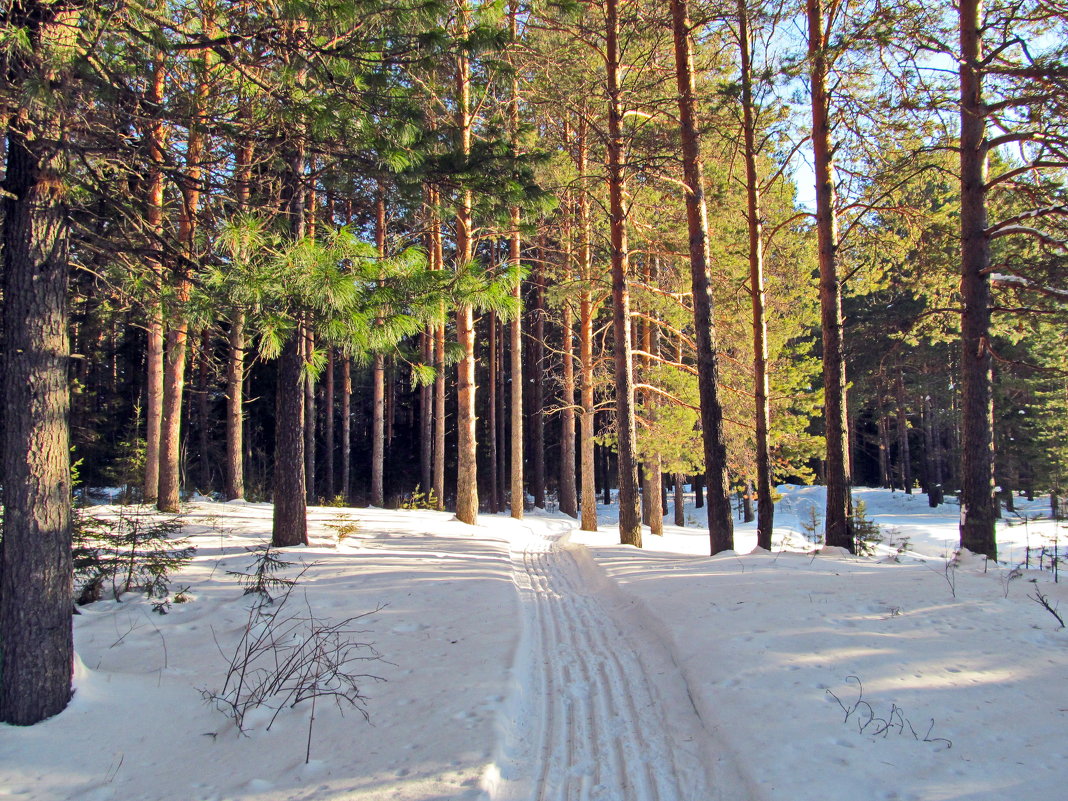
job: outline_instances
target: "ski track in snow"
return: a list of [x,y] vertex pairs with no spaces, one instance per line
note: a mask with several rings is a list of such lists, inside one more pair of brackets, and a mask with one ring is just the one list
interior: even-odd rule
[[[526,525],[529,535],[513,542],[513,577],[522,599],[523,631],[514,669],[515,684],[502,721],[503,751],[497,765],[501,777],[486,787],[495,801],[678,801],[706,797],[696,741],[684,733],[701,729],[682,676],[662,643],[649,636],[641,637],[641,650],[634,644],[643,626],[620,609],[619,594],[579,546],[566,546],[566,532],[539,531]],[[687,700],[680,713],[694,718],[678,726],[679,704],[672,710],[672,737],[667,726],[662,701],[664,687]],[[651,668],[660,673],[655,687],[649,677]]]

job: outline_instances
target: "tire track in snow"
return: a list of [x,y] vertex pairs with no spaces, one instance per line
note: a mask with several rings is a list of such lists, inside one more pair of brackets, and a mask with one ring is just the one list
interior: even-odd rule
[[[561,542],[567,536],[526,526],[529,536],[512,544],[513,577],[521,598],[523,630],[513,669],[513,690],[501,717],[501,742],[494,775],[487,775],[485,786],[494,801],[683,801],[707,798],[697,733],[702,729],[693,708],[676,700],[687,697],[684,680],[659,641],[641,634],[622,612],[603,578],[584,555]],[[666,725],[662,699],[665,691],[677,701],[671,706],[672,726]],[[660,674],[655,688],[648,675],[653,663]]]

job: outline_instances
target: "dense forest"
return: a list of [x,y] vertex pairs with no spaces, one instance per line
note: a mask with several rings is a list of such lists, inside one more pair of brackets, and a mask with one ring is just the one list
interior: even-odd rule
[[851,485],[885,486],[961,503],[961,547],[996,558],[995,520],[1020,492],[1049,495],[1056,514],[1068,487],[1067,59],[1068,9],[1062,2],[961,0],[952,8],[913,2],[625,0],[473,3],[468,0],[183,0],[171,3],[10,0],[0,3],[3,116],[3,548],[0,619],[4,656],[0,720],[28,724],[62,709],[70,695],[71,503],[97,487],[122,487],[126,498],[175,512],[186,493],[274,503],[274,544],[306,542],[306,504],[424,504],[474,524],[479,514],[555,507],[595,530],[597,498],[618,502],[621,541],[640,546],[643,522],[654,535],[689,483],[707,510],[711,552],[732,549],[733,497],[770,547],[777,482],[826,483],[825,543],[854,549]]

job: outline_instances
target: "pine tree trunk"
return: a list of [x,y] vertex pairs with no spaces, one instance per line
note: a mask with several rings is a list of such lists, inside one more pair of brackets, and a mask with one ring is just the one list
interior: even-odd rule
[[351,413],[352,382],[351,371],[351,360],[348,356],[344,356],[342,362],[341,417],[341,493],[347,505],[351,502],[352,495],[351,482],[351,452],[352,436]]
[[[747,198],[747,222],[749,239],[750,294],[751,298],[753,342],[758,525],[757,530],[757,547],[771,550],[774,521],[769,438],[770,423],[767,330],[764,298],[763,251],[764,246],[760,202],[760,183],[757,167],[756,129],[752,88],[751,51],[748,12],[745,0],[737,0],[742,88],[743,134],[745,151]],[[746,523],[752,519],[750,510],[747,514]]]
[[681,527],[685,527],[685,498],[683,486],[683,475],[677,472],[674,476],[674,500],[673,504],[674,516],[674,525]]
[[[3,669],[0,673],[0,721],[17,725],[30,725],[61,712],[70,700],[74,657],[72,627],[71,482],[70,478],[67,301],[68,261],[68,226],[63,179],[68,167],[62,151],[62,112],[38,108],[11,122],[7,130],[7,156],[3,203],[3,422],[2,477],[4,512],[0,559],[0,640],[3,650]],[[56,36],[55,13],[48,5],[29,2],[8,13],[7,23],[22,26],[35,45]],[[20,82],[56,76],[42,75],[33,55],[19,54],[6,60],[7,79]],[[77,25],[77,20],[60,16],[59,25]]]
[[909,444],[907,419],[906,414],[906,401],[903,377],[899,368],[896,384],[896,399],[897,409],[896,414],[897,424],[898,452],[901,482],[906,494],[912,495],[911,455]]
[[488,317],[489,340],[488,345],[488,390],[486,394],[487,412],[487,432],[489,436],[487,461],[489,465],[489,512],[496,514],[499,510],[499,500],[496,468],[498,443],[497,438],[497,381],[498,377],[497,350],[497,335],[498,327],[496,315],[491,313]]
[[[444,510],[445,488],[445,443],[446,425],[445,416],[446,402],[445,323],[443,322],[434,329],[434,361],[436,372],[434,386],[434,435],[433,458],[433,489],[436,499],[436,508],[440,511]],[[444,269],[444,262],[441,224],[436,209],[439,194],[432,188],[432,203],[431,236],[432,244],[430,256],[431,269],[438,270]]]
[[[522,331],[522,310],[511,322],[510,333],[510,368],[511,382],[510,447],[511,451],[510,472],[510,510],[512,519],[522,519],[525,505],[524,442],[523,412],[524,408],[523,384]],[[514,270],[521,269],[520,207],[512,207],[510,211],[509,248],[509,261]],[[517,154],[519,129],[519,85],[517,76],[512,81],[509,108],[509,120],[513,143],[513,155]],[[508,8],[510,37],[518,41],[518,0],[511,0]],[[514,292],[516,301],[522,309],[522,282],[517,282]]]
[[303,419],[305,397],[302,383],[305,357],[303,337],[299,331],[292,334],[284,346],[278,362],[273,502],[274,506],[272,542],[273,547],[286,547],[307,544],[306,505],[306,490],[304,478],[305,444]]
[[575,381],[573,355],[573,316],[570,304],[565,302],[562,311],[562,362],[562,384],[561,441],[559,481],[559,507],[561,512],[573,518],[578,516],[577,501],[575,443]]
[[[384,491],[384,473],[386,442],[385,391],[385,355],[376,352],[373,359],[372,378],[372,425],[371,470],[371,488],[370,505],[381,508],[385,506]],[[384,193],[380,184],[376,193],[375,210],[375,238],[379,258],[384,260],[386,253],[386,214]],[[381,326],[381,319],[375,323]]]
[[[457,366],[457,471],[456,516],[462,523],[477,524],[478,500],[476,444],[475,330],[472,306],[461,302],[455,314],[457,340],[462,354]],[[471,81],[469,60],[465,52],[456,56],[456,126],[460,153],[466,158],[471,153],[472,116],[470,104]],[[469,188],[462,188],[456,210],[456,271],[464,270],[473,257],[472,228],[472,193]],[[463,0],[460,12],[462,33],[468,32],[470,11],[467,0]]]
[[593,274],[591,241],[592,237],[589,192],[587,185],[588,159],[587,120],[584,112],[580,115],[576,146],[580,188],[578,200],[579,228],[579,268],[581,280],[579,322],[580,391],[582,411],[580,419],[581,482],[581,530],[597,531],[595,447],[594,438],[595,430],[593,341],[593,319],[595,313],[591,285]]
[[[146,379],[146,431],[145,462],[142,501],[147,504],[155,504],[158,498],[162,415],[164,392],[164,314],[162,302],[162,283],[163,267],[159,258],[154,255],[145,260],[149,274],[150,296],[148,300]],[[144,222],[148,236],[157,239],[163,236],[164,198],[163,166],[165,129],[162,120],[153,118],[146,127],[145,136],[148,158],[151,165],[147,179],[145,218]],[[162,102],[165,89],[165,72],[163,54],[157,52],[153,62],[152,84],[147,100],[155,111]],[[149,244],[152,251],[158,251],[161,243],[154,241]]]
[[535,304],[532,314],[531,361],[530,367],[532,396],[531,401],[531,494],[534,499],[534,506],[539,509],[546,509],[545,429],[544,403],[545,399],[544,379],[545,323],[545,247],[538,247],[534,270]]
[[198,443],[199,491],[203,494],[210,494],[212,485],[211,474],[210,443],[211,439],[211,419],[209,390],[210,374],[210,334],[206,329],[201,332],[199,349],[197,355],[197,429]]
[[325,495],[327,499],[332,501],[336,494],[335,467],[335,351],[331,346],[327,351],[327,361],[323,397],[325,469]]
[[851,478],[849,474],[848,429],[840,279],[837,261],[837,226],[834,203],[833,150],[830,139],[830,102],[828,89],[827,36],[825,31],[822,0],[807,0],[808,42],[812,120],[812,141],[816,190],[816,222],[819,256],[821,323],[823,346],[824,410],[826,449],[825,479],[827,491],[825,519],[825,541],[828,546],[845,548],[855,553],[851,516]]
[[612,281],[617,444],[618,450],[619,520],[620,542],[638,547],[642,546],[635,441],[636,437],[634,409],[629,287],[628,282],[629,258],[624,201],[625,191],[625,158],[622,128],[623,110],[620,76],[621,68],[619,36],[618,0],[606,0],[607,77],[609,102],[608,149],[608,186],[609,190]]
[[[433,384],[426,384],[420,387],[420,488],[423,493],[430,493],[432,489],[433,459]],[[422,363],[426,365],[433,365],[433,328],[420,334]]]
[[664,512],[663,499],[663,483],[660,459],[655,457],[647,463],[645,467],[647,474],[649,493],[647,500],[649,516],[648,526],[652,535],[662,536]]
[[[297,326],[284,344],[278,362],[278,373],[276,385],[275,444],[273,480],[273,499],[274,507],[272,545],[276,547],[289,547],[307,543],[305,464],[304,446],[305,442],[303,370],[305,358],[305,341],[303,327]],[[303,182],[305,161],[303,142],[289,143],[284,154],[287,168],[283,179],[285,206],[292,241],[298,241],[304,234]]]
[[986,128],[981,76],[983,7],[982,0],[960,0],[959,7],[961,56],[959,63],[960,74],[961,276],[960,289],[963,301],[961,351],[962,406],[961,410],[960,547],[997,559],[994,506],[994,462],[992,376],[992,358],[989,344],[990,332],[989,241],[985,231],[987,224],[986,199],[987,157],[985,140]]
[[[304,390],[304,441],[306,497],[308,505],[317,503],[316,445],[317,417],[315,403],[315,384],[313,379],[306,375],[302,382]],[[303,356],[306,366],[310,367],[314,359],[315,343],[315,335],[309,326],[305,328]]]
[[723,431],[723,416],[718,394],[719,375],[716,336],[713,318],[707,215],[699,133],[696,117],[696,98],[687,0],[671,0],[677,84],[679,93],[680,129],[686,190],[686,200],[692,289],[693,293],[702,428],[705,462],[705,479],[708,490],[707,509],[711,554],[733,549],[733,521],[730,502]]

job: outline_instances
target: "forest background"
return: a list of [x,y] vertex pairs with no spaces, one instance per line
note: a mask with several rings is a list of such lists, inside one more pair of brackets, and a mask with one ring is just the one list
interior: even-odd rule
[[[778,481],[827,483],[826,542],[854,549],[852,484],[924,490],[933,506],[959,496],[962,546],[995,558],[994,519],[1018,492],[1049,493],[1055,514],[1068,485],[1068,378],[1066,372],[1065,198],[1068,7],[1054,2],[961,2],[952,10],[908,2],[566,2],[541,4],[442,2],[17,2],[2,5],[4,148],[4,530],[0,617],[5,662],[0,719],[26,723],[55,712],[69,697],[70,464],[84,487],[124,486],[129,498],[176,511],[183,492],[274,501],[274,544],[306,542],[306,503],[431,504],[472,523],[478,513],[555,505],[596,529],[596,495],[618,494],[622,541],[641,545],[638,511],[655,535],[674,493],[690,481],[707,495],[712,552],[732,547],[730,492],[769,540]],[[813,207],[798,203],[797,159],[812,159]],[[45,644],[23,624],[29,614],[56,638]]]

